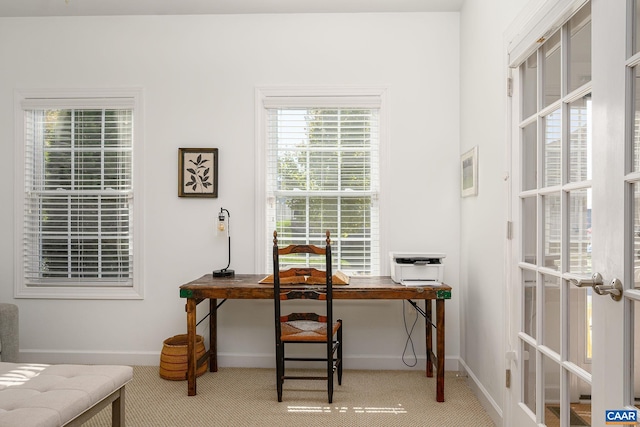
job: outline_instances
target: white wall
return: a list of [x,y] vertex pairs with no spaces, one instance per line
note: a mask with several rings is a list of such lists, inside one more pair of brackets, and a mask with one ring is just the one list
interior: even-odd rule
[[528,0],[465,0],[461,15],[461,153],[476,145],[479,147],[479,193],[477,197],[463,199],[461,203],[460,306],[462,330],[461,337],[461,359],[471,379],[477,387],[485,406],[498,424],[502,416],[505,378],[505,334],[507,322],[505,304],[505,247],[507,212],[507,182],[504,174],[509,170],[506,149],[505,135],[507,123],[506,102],[507,73],[504,32]]
[[[389,176],[384,185],[388,221],[383,224],[390,250],[427,250],[447,253],[445,279],[454,287],[452,300],[447,302],[447,368],[456,369],[460,352],[459,293],[460,276],[459,121],[459,13],[266,15],[39,18],[0,19],[0,139],[3,153],[0,170],[0,257],[0,300],[18,303],[20,310],[20,341],[24,361],[157,364],[163,339],[186,331],[185,301],[179,298],[178,286],[226,264],[226,246],[215,239],[213,220],[221,206],[231,210],[233,225],[232,267],[239,273],[254,273],[254,190],[254,91],[256,86],[287,85],[380,85],[389,88]],[[14,255],[13,216],[13,91],[17,88],[104,88],[142,86],[145,99],[145,180],[138,189],[145,193],[144,301],[51,300],[13,300]],[[339,302],[336,310],[345,322],[346,368],[404,368],[401,358],[406,339],[400,301]],[[222,307],[219,320],[219,350],[221,366],[273,366],[272,306],[269,301],[229,301]],[[177,147],[219,147],[219,199],[195,200],[176,197]],[[477,236],[495,239],[496,218],[485,223],[469,217],[474,203],[486,211],[486,205],[501,197],[490,187],[500,174],[482,163],[480,198],[465,202],[465,237],[466,279],[488,260],[498,263],[491,253],[498,245],[483,246],[477,262],[469,257],[480,248]],[[465,145],[485,141],[497,144],[500,130],[466,130]],[[487,363],[495,376],[495,354],[501,340],[492,331],[491,350],[477,360],[479,368]],[[424,369],[424,323],[420,321],[413,338],[420,360],[416,369]],[[483,311],[490,311],[497,301],[481,292],[472,294],[488,305]],[[481,160],[502,149],[482,146]],[[480,328],[488,324],[475,310],[471,318]],[[482,285],[497,286],[487,274]],[[484,378],[494,394],[494,377]],[[502,124],[493,120],[481,128]]]

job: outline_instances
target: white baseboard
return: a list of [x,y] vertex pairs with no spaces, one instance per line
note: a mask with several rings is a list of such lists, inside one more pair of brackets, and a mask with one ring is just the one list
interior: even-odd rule
[[460,371],[467,375],[467,383],[474,393],[497,427],[503,425],[503,412],[502,408],[492,397],[473,372],[466,364],[463,360],[459,360],[461,367]]
[[19,362],[24,363],[67,364],[104,364],[148,366],[154,366],[159,365],[160,356],[160,352],[110,352],[104,351],[100,352],[86,351],[57,351],[35,350],[27,350],[21,349],[19,355]]
[[[158,366],[160,359],[160,351],[152,352],[60,351],[53,351],[20,349],[20,362],[27,363],[70,364],[109,364],[147,366]],[[345,369],[380,370],[425,370],[426,364],[426,357],[418,358],[414,366],[406,366],[400,357],[388,357],[372,355],[355,355],[349,356],[345,355],[343,361]],[[237,367],[274,368],[275,355],[262,353],[258,354],[240,354],[218,353],[218,367]],[[459,359],[455,357],[445,358],[445,371],[459,371]],[[407,360],[407,363],[413,364],[415,360]]]

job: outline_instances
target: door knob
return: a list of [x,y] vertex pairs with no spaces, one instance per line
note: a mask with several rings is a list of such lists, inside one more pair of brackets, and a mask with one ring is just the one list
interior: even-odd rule
[[615,278],[611,280],[610,284],[606,285],[604,283],[601,274],[596,272],[589,279],[571,278],[569,279],[571,283],[578,287],[591,286],[597,295],[610,295],[613,300],[620,301],[623,294],[623,287],[621,282],[619,279]]

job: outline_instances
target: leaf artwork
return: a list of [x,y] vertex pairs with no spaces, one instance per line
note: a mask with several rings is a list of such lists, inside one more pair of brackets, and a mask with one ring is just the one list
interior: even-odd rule
[[211,168],[205,164],[211,160],[207,159],[203,159],[202,154],[199,154],[195,160],[191,159],[187,161],[193,165],[185,170],[190,174],[189,181],[185,183],[185,187],[190,188],[192,192],[197,192],[204,193],[207,189],[213,185],[210,174]]

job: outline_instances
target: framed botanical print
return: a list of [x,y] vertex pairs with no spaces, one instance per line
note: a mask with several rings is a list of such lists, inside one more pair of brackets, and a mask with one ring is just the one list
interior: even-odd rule
[[217,198],[218,192],[218,148],[179,148],[178,161],[178,197],[194,197]]

